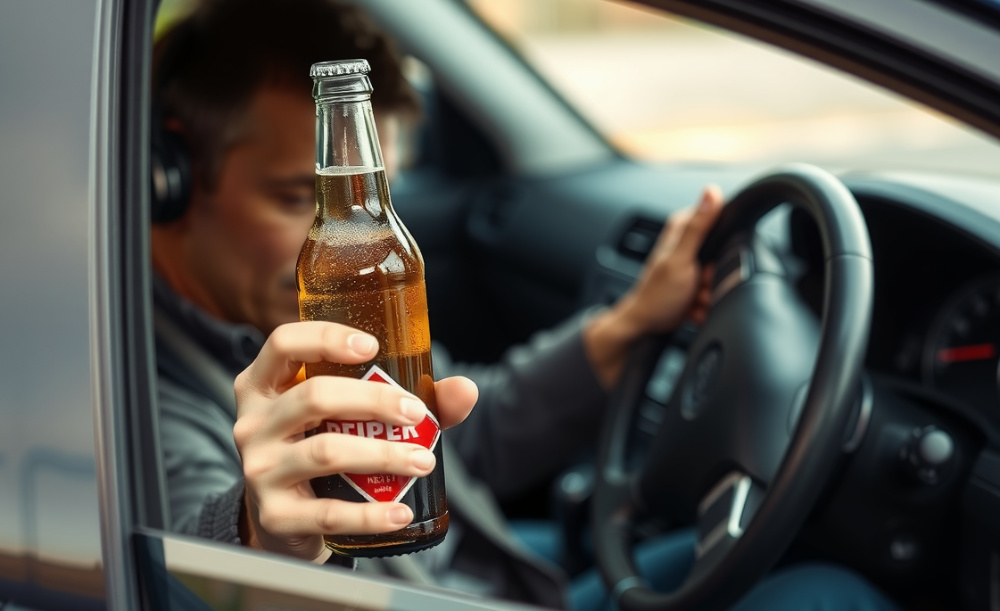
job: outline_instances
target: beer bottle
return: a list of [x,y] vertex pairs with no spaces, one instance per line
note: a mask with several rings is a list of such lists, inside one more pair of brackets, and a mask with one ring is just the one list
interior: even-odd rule
[[339,322],[374,335],[380,344],[374,360],[357,366],[326,362],[306,364],[306,376],[339,375],[398,385],[420,398],[430,410],[419,425],[401,427],[377,421],[326,421],[308,434],[335,432],[424,445],[433,451],[438,461],[435,470],[426,477],[412,478],[386,474],[337,474],[311,480],[317,497],[362,502],[399,501],[412,508],[415,521],[397,532],[372,535],[327,535],[324,540],[335,553],[359,557],[384,556],[420,551],[443,541],[448,527],[442,452],[433,383],[423,259],[415,243],[392,208],[370,100],[369,66],[366,60],[319,62],[311,67],[316,113],[316,217],[297,262],[297,284],[300,319]]

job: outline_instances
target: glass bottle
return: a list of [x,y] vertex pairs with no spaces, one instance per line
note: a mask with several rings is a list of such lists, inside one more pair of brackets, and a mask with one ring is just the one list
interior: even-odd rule
[[328,421],[309,433],[338,432],[424,445],[436,453],[437,468],[427,477],[411,478],[392,475],[339,474],[311,480],[316,496],[360,502],[399,501],[411,507],[415,521],[397,532],[373,535],[326,535],[326,544],[337,554],[365,557],[410,553],[431,547],[444,539],[448,526],[442,455],[433,381],[423,259],[415,243],[392,208],[370,98],[369,65],[364,59],[313,64],[311,72],[316,110],[316,217],[296,265],[300,319],[339,322],[374,335],[379,343],[379,352],[372,361],[358,365],[315,363],[306,365],[306,376],[340,375],[399,385],[419,397],[430,409],[424,421],[415,427],[399,427],[379,422]]

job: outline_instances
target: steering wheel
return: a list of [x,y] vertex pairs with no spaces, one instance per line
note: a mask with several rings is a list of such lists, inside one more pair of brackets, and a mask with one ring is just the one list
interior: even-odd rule
[[[612,596],[623,611],[719,611],[734,603],[777,562],[803,523],[836,466],[858,389],[869,333],[873,294],[872,254],[867,229],[857,204],[848,189],[831,174],[809,165],[791,165],[754,180],[729,201],[698,255],[703,263],[716,263],[713,300],[708,317],[692,342],[685,367],[664,410],[657,433],[641,456],[636,456],[638,414],[648,400],[645,391],[665,345],[665,338],[646,338],[636,346],[613,397],[600,441],[592,520],[597,564]],[[818,226],[824,253],[825,285],[821,321],[801,299],[778,261],[753,236],[760,217],[785,202],[805,210]],[[695,524],[697,538],[694,566],[682,585],[669,594],[653,591],[638,575],[631,554],[634,525],[643,512]]]

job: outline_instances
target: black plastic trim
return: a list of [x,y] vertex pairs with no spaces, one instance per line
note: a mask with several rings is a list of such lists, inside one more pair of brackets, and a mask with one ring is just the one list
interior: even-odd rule
[[128,425],[128,446],[134,516],[138,524],[155,528],[166,528],[167,513],[160,460],[155,378],[155,353],[152,340],[152,321],[149,230],[150,226],[149,159],[150,92],[147,84],[150,78],[155,0],[139,0],[125,3],[121,54],[122,62],[119,86],[120,117],[119,198],[120,260],[122,279],[119,298],[122,305],[122,341],[126,412],[123,416]]
[[473,20],[481,25],[485,33],[496,40],[502,48],[506,49],[518,64],[522,66],[526,73],[530,74],[544,90],[551,94],[554,99],[558,100],[570,116],[574,117],[582,127],[595,136],[617,159],[625,159],[624,155],[607,140],[606,136],[599,131],[588,119],[584,117],[576,107],[568,102],[564,96],[558,91],[553,86],[549,81],[540,75],[533,65],[526,61],[522,54],[515,50],[513,46],[497,32],[490,27],[466,2],[456,2],[458,6],[466,11],[472,16]]

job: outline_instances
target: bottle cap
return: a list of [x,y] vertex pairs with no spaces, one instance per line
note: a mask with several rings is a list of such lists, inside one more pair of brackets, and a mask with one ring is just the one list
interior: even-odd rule
[[312,65],[310,71],[310,77],[315,78],[319,77],[340,76],[355,74],[368,74],[370,71],[369,63],[364,59],[357,59],[353,60],[343,60],[319,62]]

